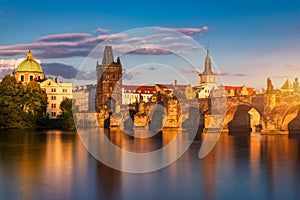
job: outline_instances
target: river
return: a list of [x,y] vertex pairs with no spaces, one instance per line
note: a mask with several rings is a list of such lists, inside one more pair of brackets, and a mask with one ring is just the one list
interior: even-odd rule
[[[85,148],[75,131],[43,130],[38,131],[26,130],[0,130],[0,199],[117,199],[258,199],[300,199],[300,137],[290,137],[286,135],[263,135],[253,134],[249,136],[244,134],[231,135],[223,132],[213,151],[205,158],[200,160],[198,154],[201,144],[201,139],[194,141],[187,151],[175,162],[169,166],[154,172],[139,174],[124,173],[108,167],[92,157]],[[156,147],[162,143],[161,138],[151,141]],[[131,139],[128,137],[120,137],[124,140]],[[113,133],[117,139],[119,133]],[[166,130],[163,134],[168,134]]]

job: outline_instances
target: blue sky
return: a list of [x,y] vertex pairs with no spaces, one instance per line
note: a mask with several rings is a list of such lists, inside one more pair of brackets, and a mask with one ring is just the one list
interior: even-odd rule
[[[62,68],[66,65],[78,68],[83,60],[86,51],[92,48],[81,49],[71,56],[57,46],[55,52],[63,52],[59,56],[50,52],[47,48],[42,53],[42,47],[37,47],[36,43],[43,42],[52,35],[67,34],[74,36],[75,32],[77,38],[71,38],[72,41],[84,38],[94,38],[99,36],[115,34],[135,28],[155,26],[155,27],[178,28],[204,46],[209,44],[212,56],[221,73],[220,77],[226,85],[243,85],[252,86],[258,89],[265,87],[267,78],[271,77],[276,88],[280,87],[288,77],[292,82],[295,77],[299,77],[300,67],[300,22],[300,2],[295,0],[285,1],[261,1],[257,0],[247,1],[194,1],[190,0],[182,1],[82,1],[76,2],[54,1],[18,1],[0,0],[0,70],[2,76],[13,68],[7,65],[13,63],[12,59],[24,58],[25,48],[31,48],[41,63],[48,63],[47,67],[52,67],[51,63],[59,63]],[[190,73],[192,84],[197,85],[197,74]],[[190,33],[184,32],[185,28],[194,28],[201,31]],[[147,78],[147,74],[137,73],[136,76],[142,77]],[[108,32],[94,32],[100,28]],[[203,68],[203,63],[199,63],[199,69]],[[161,83],[165,80],[165,76],[161,76]],[[64,42],[61,37],[57,42]],[[19,51],[11,52],[14,48]],[[201,30],[206,26],[208,30]],[[151,57],[159,56],[150,54]],[[161,54],[160,58],[164,59]]]

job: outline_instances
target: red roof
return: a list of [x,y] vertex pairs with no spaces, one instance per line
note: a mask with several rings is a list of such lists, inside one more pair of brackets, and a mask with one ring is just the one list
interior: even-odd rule
[[125,92],[135,93],[140,94],[138,93],[143,94],[152,94],[156,93],[156,89],[155,86],[149,86],[145,85],[141,86],[137,85],[123,85],[122,87],[124,88]]
[[[224,88],[226,91],[233,90],[239,95],[240,94],[242,89],[244,86],[224,86]],[[249,88],[247,87],[248,94],[251,95],[254,93],[254,89],[253,88]]]
[[185,90],[185,88],[189,85],[181,85],[175,84],[177,85],[169,84],[156,84],[156,86],[157,86],[161,89],[166,89],[181,90],[179,91]]

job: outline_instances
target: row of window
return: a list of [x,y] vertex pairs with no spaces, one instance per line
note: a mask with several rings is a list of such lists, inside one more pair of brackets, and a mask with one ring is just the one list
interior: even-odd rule
[[[62,89],[62,91],[63,93],[67,93],[69,91],[66,89]],[[51,92],[56,92],[56,88],[51,88]]]
[[109,79],[115,79],[119,76],[116,75],[113,75],[109,76],[111,75],[106,75],[106,78]]
[[[25,76],[23,75],[20,76],[21,82],[24,82],[25,80]],[[29,78],[30,81],[34,80],[34,76],[32,75],[30,75]],[[40,78],[42,77],[38,76],[38,80],[42,79]]]
[[[56,100],[56,96],[51,96],[51,100]],[[67,99],[67,97],[63,96],[63,100]]]

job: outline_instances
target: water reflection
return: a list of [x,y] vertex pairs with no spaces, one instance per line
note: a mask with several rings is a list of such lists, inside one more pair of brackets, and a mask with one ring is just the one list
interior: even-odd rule
[[[132,174],[119,172],[104,165],[93,158],[86,150],[75,132],[49,131],[23,131],[0,131],[0,199],[143,199],[165,198],[184,199],[258,199],[299,199],[300,171],[300,138],[295,136],[289,138],[287,135],[279,136],[272,135],[264,136],[257,134],[236,135],[222,134],[216,146],[208,156],[202,160],[198,160],[198,152],[205,135],[198,134],[198,140],[193,142],[188,151],[174,163],[163,169],[151,173],[141,174]],[[149,151],[163,146],[171,141],[176,133],[171,131],[163,133],[162,139],[144,140],[136,140],[127,135],[110,133],[109,138],[121,148],[127,148],[138,152]],[[121,159],[116,155],[109,155],[116,158]],[[179,145],[173,151],[181,148]]]

